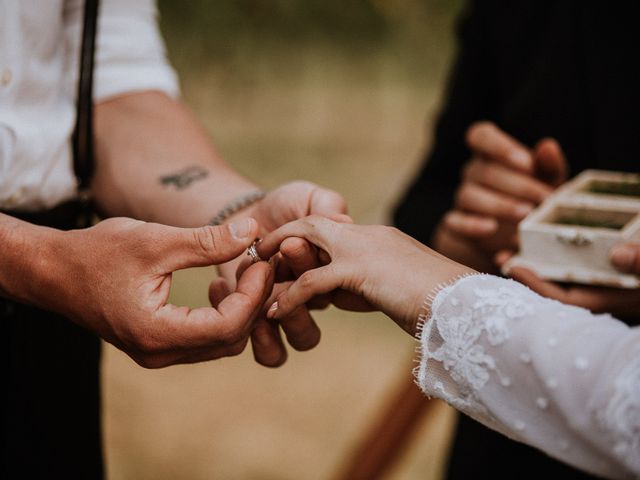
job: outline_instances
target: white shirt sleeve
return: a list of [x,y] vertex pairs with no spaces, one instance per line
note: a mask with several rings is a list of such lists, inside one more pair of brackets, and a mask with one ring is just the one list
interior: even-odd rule
[[[94,100],[99,101],[124,94],[149,90],[159,90],[173,97],[179,96],[179,89],[177,75],[166,59],[164,44],[157,23],[158,14],[154,0],[102,0],[100,4],[96,48],[95,69]],[[65,12],[66,38],[70,49],[78,54],[68,56],[74,61],[78,58],[82,26],[83,1],[74,0],[66,2]],[[77,79],[77,64],[69,67],[69,71]]]
[[595,315],[586,310],[543,298],[519,283],[488,275],[475,275],[460,280],[439,292],[431,304],[431,314],[422,318],[423,324],[419,337],[421,360],[415,372],[418,385],[428,395],[438,397],[484,424],[518,441],[537,447],[553,457],[598,475],[615,478],[634,478],[640,475],[640,329],[629,327],[608,315]]

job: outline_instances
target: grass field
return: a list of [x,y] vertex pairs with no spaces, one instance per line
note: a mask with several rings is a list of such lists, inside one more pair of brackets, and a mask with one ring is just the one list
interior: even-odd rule
[[[163,28],[172,62],[180,74],[184,98],[206,126],[219,150],[237,169],[268,188],[293,179],[307,179],[342,192],[348,200],[353,218],[361,223],[385,223],[396,199],[419,165],[428,143],[452,51],[452,26],[459,4],[435,1],[387,0],[348,2],[292,1],[184,2],[160,1]],[[106,345],[104,369],[105,405],[104,417],[109,477],[113,479],[326,479],[335,474],[396,384],[404,378],[409,381],[414,342],[380,314],[354,315],[331,309],[316,316],[323,330],[323,343],[310,353],[291,353],[287,365],[270,371],[254,364],[249,350],[239,357],[195,366],[173,367],[160,371],[144,371],[118,351]],[[440,415],[420,427],[416,440],[389,477],[396,479],[438,478],[453,416],[443,407]],[[206,304],[206,286],[215,273],[214,269],[197,269],[177,273],[172,295],[175,302],[193,306]]]

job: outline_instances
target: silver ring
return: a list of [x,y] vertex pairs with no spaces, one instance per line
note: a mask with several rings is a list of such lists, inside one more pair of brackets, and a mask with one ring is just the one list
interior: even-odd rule
[[247,251],[247,255],[251,258],[252,263],[256,263],[262,261],[262,260],[259,255],[256,248],[257,242],[256,242],[250,246]]

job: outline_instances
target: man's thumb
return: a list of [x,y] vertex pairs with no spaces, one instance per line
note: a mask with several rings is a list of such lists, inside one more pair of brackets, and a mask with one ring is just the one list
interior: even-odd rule
[[167,265],[171,271],[192,267],[216,265],[230,261],[242,254],[254,241],[258,233],[258,224],[253,218],[238,220],[230,224],[218,226],[207,226],[190,229],[180,229],[175,245],[167,256]]

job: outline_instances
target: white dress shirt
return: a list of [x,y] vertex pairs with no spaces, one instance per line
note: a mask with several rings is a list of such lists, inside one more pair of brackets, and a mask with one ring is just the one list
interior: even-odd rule
[[[0,210],[16,210],[33,211],[49,208],[76,196],[76,181],[73,171],[70,139],[75,121],[75,101],[77,86],[79,52],[81,43],[84,1],[80,0],[0,0]],[[157,27],[154,0],[102,0],[99,13],[94,92],[94,100],[98,101],[130,92],[159,89],[175,97],[178,93],[178,83],[175,73],[166,61],[163,43]]]
[[608,315],[595,315],[586,310],[541,297],[517,282],[488,275],[474,275],[458,281],[438,294],[431,305],[431,319],[424,318],[420,337],[421,362],[415,373],[419,385],[426,394],[438,397],[484,424],[514,439],[539,448],[551,456],[592,473],[609,478],[640,478],[640,327],[631,328]]

